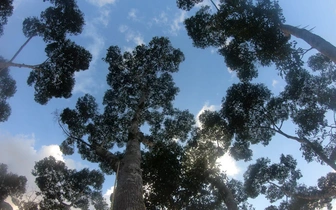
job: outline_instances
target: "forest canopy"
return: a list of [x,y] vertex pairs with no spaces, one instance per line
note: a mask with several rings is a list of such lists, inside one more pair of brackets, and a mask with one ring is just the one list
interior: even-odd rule
[[[0,133],[0,209],[111,209],[115,210],[132,209],[140,210],[149,209],[207,209],[250,210],[333,209],[336,197],[336,86],[336,40],[329,35],[334,33],[318,16],[333,18],[330,9],[335,4],[328,2],[306,6],[306,12],[294,10],[290,3],[273,0],[180,0],[169,2],[149,1],[147,6],[116,1],[45,0],[28,4],[24,1],[6,0],[0,3]],[[296,25],[298,21],[314,24],[307,26]],[[10,132],[31,134],[11,136]],[[324,30],[314,29],[316,24]],[[325,8],[323,13],[315,8]]]

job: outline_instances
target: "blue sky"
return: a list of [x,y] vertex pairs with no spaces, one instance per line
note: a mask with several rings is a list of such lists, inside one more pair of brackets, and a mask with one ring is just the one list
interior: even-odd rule
[[[93,57],[89,70],[76,74],[76,85],[71,99],[53,99],[45,106],[37,104],[33,99],[33,88],[26,85],[27,77],[29,73],[28,69],[11,68],[10,73],[17,82],[17,91],[14,97],[9,100],[12,109],[12,113],[8,121],[0,124],[0,161],[9,164],[9,170],[28,176],[30,182],[29,186],[34,189],[33,178],[30,173],[35,161],[49,155],[54,155],[60,160],[66,161],[69,167],[80,169],[85,166],[96,167],[96,165],[81,160],[78,155],[68,156],[63,156],[57,146],[65,137],[54,118],[53,112],[68,107],[73,107],[79,97],[86,93],[94,95],[100,104],[107,86],[105,80],[107,72],[107,66],[101,59],[110,45],[117,45],[123,50],[130,50],[139,44],[146,44],[155,36],[164,36],[169,37],[174,47],[180,48],[185,55],[186,59],[180,66],[180,71],[174,75],[175,82],[181,90],[174,103],[176,107],[189,110],[196,115],[205,109],[218,109],[226,92],[227,88],[238,81],[234,74],[227,69],[223,58],[216,53],[216,49],[200,49],[194,48],[183,26],[183,20],[193,14],[196,10],[188,12],[177,9],[175,0],[164,1],[150,0],[142,1],[122,0],[82,0],[77,3],[85,15],[86,25],[82,34],[72,39],[90,51]],[[332,0],[319,1],[315,0],[298,0],[294,1],[282,0],[280,4],[288,24],[301,27],[314,28],[313,32],[321,36],[335,45],[336,41],[336,1]],[[9,59],[25,41],[22,31],[22,22],[25,17],[38,15],[49,3],[33,0],[14,0],[15,10],[4,29],[4,34],[0,39],[0,55]],[[269,156],[273,161],[278,161],[281,153],[294,155],[299,161],[299,166],[304,175],[303,182],[307,184],[316,184],[316,179],[330,171],[328,167],[314,163],[308,164],[302,160],[299,146],[296,142],[276,136],[268,147],[254,146],[254,158]],[[15,60],[16,63],[37,64],[43,62],[45,58],[44,51],[45,43],[38,37],[34,37]],[[259,76],[255,81],[265,83],[275,94],[282,90],[284,83],[273,68],[260,69]],[[234,162],[229,156],[225,156],[220,162],[231,176],[240,179],[249,163],[239,162]],[[114,176],[106,176],[106,181],[103,188],[104,193],[114,184]],[[267,206],[268,202],[261,198],[252,202],[257,210]],[[304,43],[298,40],[299,46],[305,48],[310,48]],[[291,125],[287,125],[287,132],[294,132]],[[203,4],[209,4],[208,0]]]

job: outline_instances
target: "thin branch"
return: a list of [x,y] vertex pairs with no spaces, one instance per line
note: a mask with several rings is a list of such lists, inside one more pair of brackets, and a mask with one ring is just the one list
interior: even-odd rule
[[30,36],[32,37],[29,37],[26,41],[19,49],[15,54],[10,60],[9,62],[11,63],[18,55],[22,50],[34,36]]
[[[12,62],[18,55],[22,50],[34,36],[30,36],[32,37],[29,37],[26,41],[19,49],[14,55],[7,63],[12,63]],[[0,72],[6,68],[9,66],[5,66],[1,68],[0,71]]]
[[114,172],[115,171],[117,170],[117,163],[120,161],[118,157],[100,145],[94,144],[90,144],[85,141],[82,139],[71,135],[69,131],[66,130],[60,121],[59,119],[58,122],[58,123],[63,131],[68,137],[73,139],[77,141],[77,143],[79,142],[84,144],[87,146],[98,156],[104,161],[106,161],[110,163],[112,168]]
[[315,48],[312,47],[310,48],[306,50],[304,50],[306,51],[302,53],[301,58],[302,59],[306,53]]
[[217,10],[218,12],[219,10],[219,9],[216,4],[215,4],[213,0],[211,0],[212,3]]

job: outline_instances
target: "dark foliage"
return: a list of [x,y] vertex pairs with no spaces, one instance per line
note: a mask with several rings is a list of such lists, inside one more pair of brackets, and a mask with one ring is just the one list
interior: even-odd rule
[[36,195],[41,195],[42,199],[39,204],[41,209],[63,209],[70,207],[85,209],[89,208],[90,202],[97,209],[107,209],[107,205],[102,197],[101,188],[104,181],[104,177],[102,173],[96,170],[90,170],[86,168],[79,171],[72,169],[68,169],[64,162],[60,161],[56,161],[54,157],[51,156],[36,163],[34,167],[33,174],[36,178],[36,183],[40,190]]
[[17,197],[19,197],[26,192],[26,185],[27,181],[26,177],[17,175],[10,172],[7,172],[7,165],[1,163],[0,166],[0,200],[1,204],[8,196]]
[[[7,120],[11,112],[11,110],[10,106],[7,101],[10,97],[12,97],[16,91],[16,83],[9,74],[9,72],[8,68],[5,68],[0,71],[0,122],[3,122]],[[0,56],[0,61],[4,61],[5,60],[1,57]]]
[[3,28],[5,24],[6,26],[8,19],[8,17],[12,15],[13,9],[13,0],[4,0],[0,1],[0,36],[3,35]]

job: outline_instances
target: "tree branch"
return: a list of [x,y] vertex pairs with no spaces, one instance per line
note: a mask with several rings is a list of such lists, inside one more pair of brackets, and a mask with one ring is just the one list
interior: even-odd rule
[[33,70],[42,70],[37,67],[42,64],[37,65],[33,65],[21,64],[10,62],[0,62],[0,72],[4,69],[11,66],[13,67],[24,68],[29,68]]
[[320,159],[321,157],[321,160],[332,168],[336,171],[336,166],[335,162],[331,160],[321,151],[317,148],[316,147],[312,142],[305,138],[301,138],[284,133],[284,132],[275,125],[276,129],[270,127],[262,126],[258,127],[261,128],[269,129],[277,133],[282,135],[287,138],[290,139],[294,140],[302,144],[304,144],[311,148]]
[[85,141],[82,139],[71,135],[70,132],[65,129],[61,123],[59,119],[58,122],[60,126],[63,131],[68,137],[73,139],[77,141],[77,143],[79,142],[86,145],[87,146],[92,150],[94,151],[97,156],[98,156],[103,160],[108,162],[113,170],[114,171],[116,172],[117,171],[117,167],[119,160],[119,158],[115,155],[100,145],[94,144],[90,144]]
[[335,63],[336,63],[336,47],[321,37],[305,29],[295,27],[290,25],[282,24],[279,27],[282,32],[286,35],[290,35],[290,34],[305,41],[312,47],[319,51],[319,52],[323,54]]
[[336,197],[336,192],[335,190],[330,192],[325,192],[321,190],[315,190],[317,191],[313,193],[315,194],[311,194],[295,193],[291,192],[284,189],[280,186],[274,183],[270,182],[267,182],[270,184],[277,187],[279,189],[284,192],[287,196],[291,197],[295,197],[300,199],[312,201],[312,200],[316,200],[332,198]]

